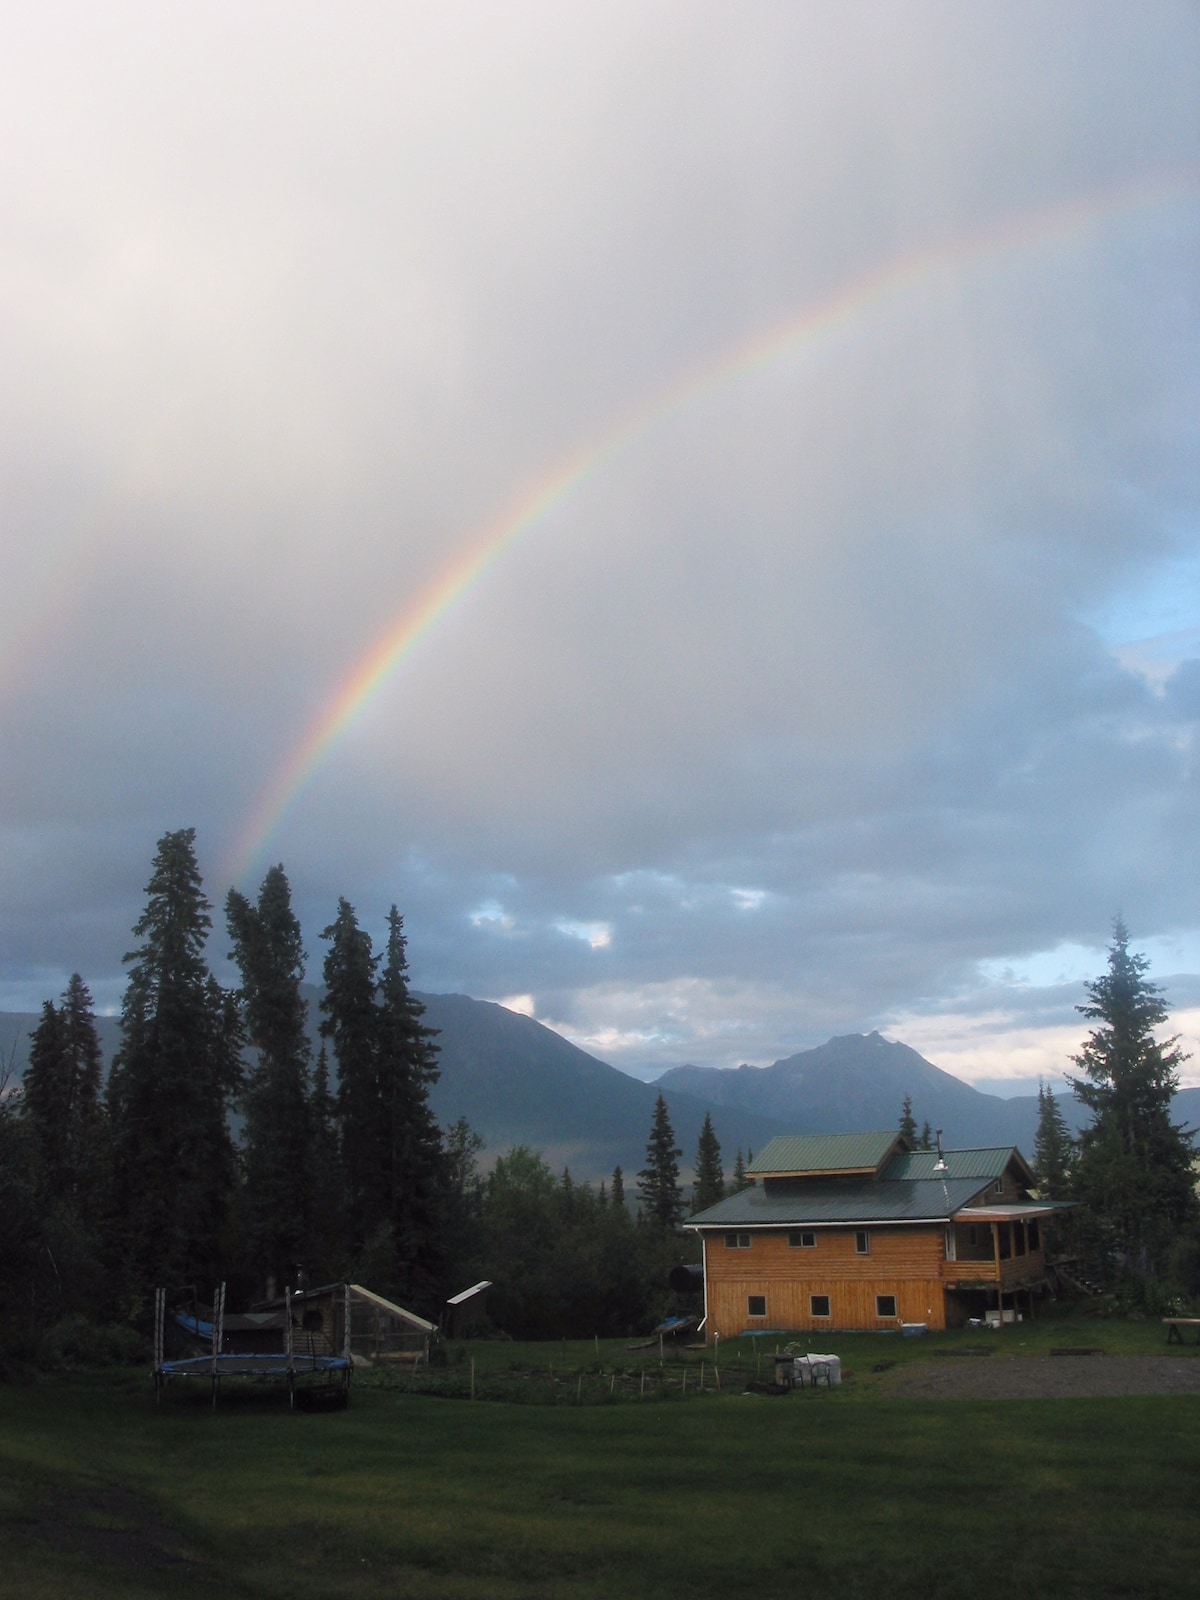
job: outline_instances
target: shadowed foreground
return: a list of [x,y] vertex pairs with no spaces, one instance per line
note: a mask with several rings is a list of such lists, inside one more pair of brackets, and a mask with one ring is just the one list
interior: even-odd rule
[[747,1395],[583,1408],[474,1404],[382,1390],[360,1390],[349,1413],[290,1415],[264,1396],[240,1400],[212,1415],[199,1395],[154,1415],[143,1381],[130,1379],[0,1389],[0,1530],[5,1552],[0,1592],[24,1596],[472,1597],[652,1597],[683,1585],[690,1596],[911,1596],[929,1600],[996,1593],[997,1582],[1025,1595],[1193,1595],[1200,1548],[1192,1485],[1200,1438],[1200,1401],[1177,1396],[939,1405],[839,1391],[774,1400]]

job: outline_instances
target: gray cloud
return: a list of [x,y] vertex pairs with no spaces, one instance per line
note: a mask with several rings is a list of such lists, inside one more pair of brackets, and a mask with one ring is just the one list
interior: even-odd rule
[[[1125,599],[1195,551],[1199,406],[1197,32],[1194,10],[1086,4],[966,11],[956,6],[678,6],[211,7],[191,22],[145,6],[52,7],[23,19],[3,75],[0,418],[9,625],[0,644],[0,715],[7,769],[0,809],[0,998],[26,1005],[74,966],[111,997],[156,836],[195,823],[212,893],[261,796],[368,650],[499,514],[593,444],[592,468],[449,609],[313,771],[253,864],[287,863],[313,955],[339,892],[378,922],[391,898],[405,911],[417,979],[428,987],[516,997],[642,1070],[681,1059],[765,1060],[836,1030],[955,1010],[1061,1022],[1060,998],[982,981],[979,964],[1103,938],[1118,905],[1140,937],[1196,929],[1195,660],[1150,683],[1111,654]],[[759,360],[733,358],[854,284],[873,283],[849,311]],[[654,423],[600,456],[605,429],[674,393]],[[688,386],[724,358],[725,381]]]

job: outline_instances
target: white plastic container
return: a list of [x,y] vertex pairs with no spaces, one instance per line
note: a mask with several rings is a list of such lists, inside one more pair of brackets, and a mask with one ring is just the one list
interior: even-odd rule
[[[841,1386],[840,1358],[835,1355],[811,1353],[805,1356],[796,1358],[794,1364],[794,1383],[796,1387],[813,1386],[813,1366],[819,1364],[828,1364],[830,1386]],[[824,1384],[824,1373],[819,1376],[819,1383]]]

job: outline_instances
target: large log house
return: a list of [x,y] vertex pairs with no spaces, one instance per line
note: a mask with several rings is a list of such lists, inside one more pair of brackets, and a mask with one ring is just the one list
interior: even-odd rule
[[1061,1207],[1029,1199],[1035,1176],[1016,1147],[937,1151],[915,1151],[902,1135],[882,1133],[774,1138],[747,1170],[754,1184],[686,1221],[700,1235],[704,1253],[705,1335],[724,1339],[755,1330],[882,1330],[915,1323],[939,1330],[996,1313],[1032,1312],[1035,1297],[1047,1289],[1044,1222]]

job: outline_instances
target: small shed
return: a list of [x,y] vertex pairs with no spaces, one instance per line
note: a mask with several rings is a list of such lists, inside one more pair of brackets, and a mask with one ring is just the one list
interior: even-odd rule
[[[437,1329],[434,1324],[361,1285],[337,1283],[293,1292],[291,1299],[293,1316],[299,1325],[294,1337],[297,1349],[306,1353],[322,1354],[343,1349],[346,1309],[349,1305],[351,1360],[357,1366],[428,1360],[430,1341]],[[254,1308],[258,1311],[270,1311],[283,1302],[268,1302]]]

